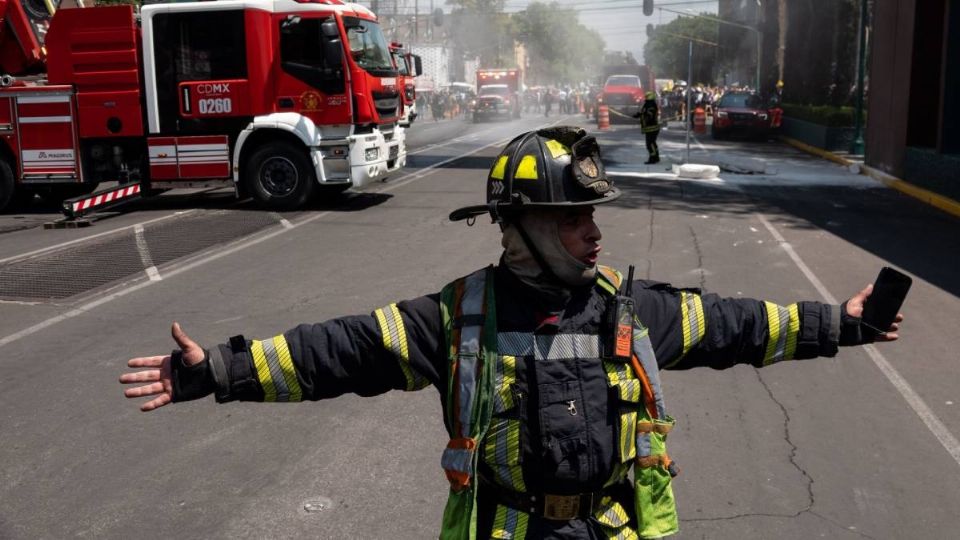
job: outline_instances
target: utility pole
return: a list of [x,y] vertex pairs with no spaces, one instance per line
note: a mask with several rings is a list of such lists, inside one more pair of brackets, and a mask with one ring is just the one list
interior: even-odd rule
[[858,53],[858,67],[854,141],[851,146],[851,153],[855,155],[863,155],[865,150],[862,128],[864,93],[865,64],[866,60],[866,37],[867,15],[867,0],[860,0],[859,42]]
[[690,115],[691,111],[692,91],[692,68],[693,40],[689,41],[688,58],[688,76],[686,92],[687,94],[687,98],[684,121],[686,125],[686,163],[690,163],[690,142],[691,134],[690,130],[691,126]]
[[419,10],[418,6],[419,6],[418,0],[414,0],[414,14],[413,18],[414,26],[414,41],[418,41],[419,35],[419,19],[418,14],[419,16]]

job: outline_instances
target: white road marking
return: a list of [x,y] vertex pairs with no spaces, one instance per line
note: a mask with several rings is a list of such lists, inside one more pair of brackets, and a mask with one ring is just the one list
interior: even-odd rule
[[136,224],[134,228],[135,241],[139,255],[144,266],[146,274],[151,281],[158,281],[162,279],[156,267],[153,262],[144,234],[144,227],[140,224]]
[[[866,345],[862,347],[874,363],[920,418],[956,462],[960,466],[960,442],[949,430],[911,386],[874,345]],[[832,304],[840,304],[837,300],[803,261],[792,247],[774,227],[764,215],[756,214],[759,219],[826,301]]]
[[168,215],[111,230],[45,247],[32,251],[5,258],[0,260],[0,265],[15,260],[25,259],[34,256],[63,248],[76,243],[83,242],[96,238],[118,233],[124,231],[140,226],[141,227],[145,225],[195,212],[197,210],[189,210],[185,211],[178,211]]
[[[324,211],[295,222],[290,228],[276,228],[262,235],[244,238],[226,246],[218,251],[203,253],[187,259],[182,265],[177,265],[164,273],[167,279],[266,241],[332,214],[334,211]],[[138,282],[92,301],[59,315],[52,317],[0,339],[0,348],[62,322],[90,312],[100,306],[156,283],[151,280]],[[427,167],[416,173],[400,177],[404,184],[427,176],[429,172],[435,172],[442,165],[456,159],[468,156],[502,142],[501,140]],[[370,190],[370,192],[384,192],[398,188],[401,183],[394,183],[378,190]],[[562,118],[557,121],[541,125],[538,129],[558,123]]]

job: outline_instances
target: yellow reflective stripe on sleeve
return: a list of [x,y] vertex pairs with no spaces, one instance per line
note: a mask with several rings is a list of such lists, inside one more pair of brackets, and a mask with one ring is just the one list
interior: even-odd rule
[[521,160],[516,170],[514,177],[515,179],[538,180],[537,169],[537,162],[535,156],[531,155],[525,155]]
[[558,158],[564,155],[571,155],[571,150],[567,146],[556,140],[548,140],[545,144],[549,150],[551,154],[554,159]]
[[527,513],[511,508],[499,504],[496,509],[494,521],[491,534],[491,539],[502,540],[523,540],[526,536],[529,517]]
[[788,332],[786,342],[786,347],[784,359],[791,360],[793,359],[796,351],[797,341],[800,331],[800,323],[798,309],[798,304],[794,303],[787,307],[790,319],[789,318]]
[[764,366],[786,359],[792,359],[796,349],[796,344],[800,328],[798,308],[796,304],[785,307],[769,302],[764,302],[768,325],[768,339],[763,360]]
[[278,354],[279,362],[289,393],[289,401],[302,401],[302,390],[299,384],[291,355],[284,335],[279,335],[273,338],[274,346]]
[[502,155],[497,160],[494,166],[491,171],[491,177],[499,180],[503,180],[505,176],[505,171],[508,159],[508,156]]
[[429,381],[414,370],[410,364],[406,330],[400,313],[395,304],[391,304],[383,308],[375,310],[374,314],[381,331],[384,348],[393,353],[406,380],[405,391],[412,391],[422,389],[429,385]]
[[253,340],[250,349],[253,357],[258,379],[264,392],[264,401],[273,402],[302,401],[302,392],[287,343],[283,334],[266,340]]
[[257,373],[257,377],[264,392],[264,401],[271,402],[276,401],[277,394],[264,351],[262,342],[257,340],[253,340],[250,347]]
[[680,300],[681,308],[683,342],[683,349],[681,357],[685,356],[689,351],[701,341],[705,334],[705,320],[701,296],[695,294],[681,291],[681,296]]

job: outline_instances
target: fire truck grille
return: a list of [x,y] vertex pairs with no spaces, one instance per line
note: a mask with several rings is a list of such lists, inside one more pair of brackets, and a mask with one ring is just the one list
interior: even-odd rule
[[219,210],[145,225],[140,233],[128,230],[33,257],[0,264],[0,298],[10,300],[54,301],[66,299],[101,288],[125,278],[142,278],[146,269],[153,266],[160,266],[186,256],[251,234],[277,223],[279,218],[269,213],[227,210]]
[[605,94],[604,98],[607,104],[616,106],[632,104],[633,102],[632,96],[630,94],[620,93],[614,93],[610,94]]
[[378,113],[382,117],[392,117],[396,116],[400,101],[400,96],[399,92],[373,92],[374,102],[375,107]]

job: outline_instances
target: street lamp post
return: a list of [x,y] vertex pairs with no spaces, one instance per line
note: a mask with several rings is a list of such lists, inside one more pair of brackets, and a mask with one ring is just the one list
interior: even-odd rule
[[863,115],[864,87],[866,52],[867,1],[868,0],[860,0],[859,42],[858,53],[858,65],[857,88],[855,116],[855,127],[854,138],[851,148],[851,153],[855,155],[864,155],[865,147],[862,131],[863,125],[862,119]]

